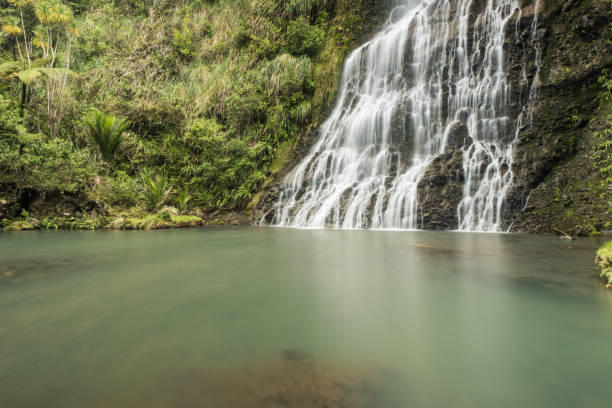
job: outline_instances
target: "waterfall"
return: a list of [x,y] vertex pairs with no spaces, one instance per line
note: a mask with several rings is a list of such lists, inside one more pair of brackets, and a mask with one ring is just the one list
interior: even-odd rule
[[405,0],[394,8],[382,30],[372,39],[351,54],[344,65],[338,100],[332,113],[319,130],[321,136],[304,159],[284,180],[279,200],[272,210],[271,221],[273,225],[312,228],[346,228],[419,229],[417,186],[431,162],[445,151],[454,129],[460,126],[467,130],[462,150],[464,176],[463,197],[457,209],[459,231],[500,231],[502,227],[502,206],[513,179],[511,164],[519,119],[510,115],[510,81],[505,69],[504,45],[507,25],[515,13],[520,12],[518,0],[486,0],[486,5],[477,6],[475,0]]

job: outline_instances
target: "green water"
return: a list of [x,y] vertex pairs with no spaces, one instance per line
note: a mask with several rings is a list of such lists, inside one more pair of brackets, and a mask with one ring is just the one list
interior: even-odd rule
[[612,295],[601,287],[593,260],[596,240],[565,241],[552,238],[508,235],[408,232],[295,230],[264,228],[137,232],[45,232],[0,234],[0,407],[12,407],[539,407],[610,407],[612,403]]

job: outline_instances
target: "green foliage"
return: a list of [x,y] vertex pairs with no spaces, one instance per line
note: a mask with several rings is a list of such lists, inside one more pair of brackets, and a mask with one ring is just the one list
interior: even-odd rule
[[598,263],[602,270],[601,274],[601,278],[607,281],[608,287],[612,286],[612,241],[609,241],[602,245],[602,246],[597,252],[596,262]]
[[43,193],[51,191],[61,191],[72,192],[87,191],[93,185],[96,173],[86,152],[79,149],[70,141],[61,139],[49,140],[37,135],[24,134],[0,137],[0,185],[14,185],[20,190],[30,189]]
[[139,216],[121,217],[117,218],[110,223],[107,228],[117,229],[138,230],[146,230],[172,228],[177,228],[194,227],[202,225],[202,219],[196,216],[181,215],[177,216],[171,215],[165,211],[161,211],[156,214],[151,214],[143,216]]
[[[70,69],[72,41],[75,31],[72,25],[74,16],[71,7],[60,0],[10,0],[5,12],[8,24],[3,24],[1,33],[11,37],[12,59],[0,65],[0,70],[5,79],[18,78],[21,91],[20,116],[24,116],[28,100],[44,101],[44,107],[47,129],[51,137],[56,137],[65,114],[65,97],[68,89],[69,77],[73,76]],[[44,85],[37,79],[45,77]]]
[[599,142],[594,153],[593,157],[596,170],[600,173],[602,180],[602,184],[612,184],[612,72],[606,69],[604,69],[598,81],[602,88],[601,92],[597,95],[600,101],[600,109],[606,116],[607,126],[598,136]]
[[300,16],[309,16],[313,14],[318,8],[325,8],[332,1],[328,0],[290,0],[288,5],[288,9],[291,15]]
[[325,32],[319,27],[310,25],[305,19],[300,18],[289,23],[287,34],[287,45],[290,53],[297,56],[304,55],[313,56],[317,54],[324,44],[325,36]]
[[297,106],[292,110],[292,114],[295,120],[298,124],[302,125],[306,124],[309,120],[311,116],[311,103],[308,101],[304,101]]
[[163,176],[158,174],[154,175],[149,169],[144,169],[142,175],[142,179],[144,186],[144,196],[146,203],[151,210],[159,209],[166,201],[173,188],[169,185],[167,176]]
[[132,177],[125,172],[120,170],[114,173],[112,177],[108,176],[98,177],[98,182],[91,191],[90,196],[93,201],[106,203],[113,207],[128,208],[138,205],[140,199],[141,185],[138,180]]
[[9,97],[1,93],[0,94],[0,138],[4,136],[12,135],[26,132],[21,125],[21,121],[19,117],[19,112],[15,102]]
[[609,101],[612,97],[612,72],[607,69],[603,69],[601,75],[598,79],[598,82],[601,87],[603,92],[599,94],[599,99],[605,101]]
[[120,147],[123,135],[130,123],[124,118],[118,118],[111,114],[107,114],[95,109],[91,113],[89,117],[84,120],[90,131],[92,137],[98,146],[104,159],[108,162],[112,161],[113,157]]
[[188,207],[188,204],[192,197],[189,195],[187,190],[183,190],[182,192],[177,195],[176,200],[177,209],[182,213],[186,211]]
[[213,155],[221,153],[221,147],[225,140],[225,136],[221,126],[217,122],[215,119],[209,118],[199,119],[194,122],[186,133],[184,139],[184,143],[195,153],[199,153],[207,155]]
[[[234,210],[248,206],[274,173],[280,171],[292,157],[296,139],[320,119],[334,97],[343,55],[349,48],[354,33],[359,31],[360,4],[346,0],[258,0],[248,1],[222,0],[74,0],[70,1],[50,0],[23,1],[23,22],[17,7],[3,0],[0,67],[0,107],[0,193],[20,194],[27,189],[44,196],[48,191],[70,192],[93,202],[101,202],[111,214],[108,218],[145,219],[144,208],[152,212],[171,201],[184,213],[188,208]],[[69,222],[49,219],[49,226],[67,227]],[[24,33],[30,50],[29,60],[23,42]],[[172,196],[171,186],[180,186],[180,193]],[[19,203],[11,214],[19,214]]]

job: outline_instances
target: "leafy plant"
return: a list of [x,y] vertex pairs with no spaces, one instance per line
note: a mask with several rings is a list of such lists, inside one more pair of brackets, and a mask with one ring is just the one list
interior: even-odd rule
[[[44,89],[46,101],[46,113],[49,132],[52,137],[57,136],[60,124],[64,116],[65,108],[64,100],[70,73],[72,39],[76,31],[70,24],[73,19],[72,8],[60,0],[8,0],[10,6],[5,10],[8,17],[5,24],[1,26],[1,32],[11,37],[13,49],[13,61],[8,62],[14,66],[9,67],[4,63],[0,70],[5,71],[11,67],[11,72],[8,78],[18,78],[21,82],[21,116],[24,115],[25,104],[32,86],[36,80],[44,75],[46,79]],[[32,25],[28,17],[33,12],[37,20],[37,24]],[[61,63],[63,67],[57,67]]]
[[307,55],[312,57],[317,54],[324,44],[325,36],[325,32],[320,28],[315,26],[311,26],[304,18],[300,18],[289,23],[287,34],[287,43],[289,52],[294,55]]
[[112,177],[108,176],[98,177],[98,183],[90,194],[90,198],[95,201],[99,201],[122,208],[128,208],[137,205],[140,198],[140,183],[138,179],[130,177],[125,171],[119,170],[113,173]]
[[164,204],[173,188],[169,185],[167,176],[158,174],[154,175],[152,173],[148,168],[142,171],[142,177],[144,185],[144,197],[149,209],[156,210],[160,208]]
[[187,208],[188,203],[191,199],[191,195],[189,195],[187,190],[183,190],[182,192],[177,195],[176,202],[177,208],[181,214],[187,210]]
[[106,114],[94,108],[91,118],[86,118],[85,121],[90,130],[91,136],[99,147],[103,157],[108,162],[110,162],[121,145],[123,134],[129,125],[129,123],[126,119],[117,117],[111,114]]

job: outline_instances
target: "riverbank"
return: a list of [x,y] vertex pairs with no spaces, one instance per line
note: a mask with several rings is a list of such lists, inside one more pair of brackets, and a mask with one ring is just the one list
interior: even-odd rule
[[166,207],[154,213],[150,213],[134,211],[121,212],[115,214],[99,215],[94,212],[81,217],[51,215],[42,217],[22,212],[21,216],[15,219],[3,219],[0,223],[0,231],[56,230],[60,229],[71,230],[149,230],[191,228],[207,226],[247,226],[252,224],[252,218],[249,212],[199,212],[180,213],[175,207]]

